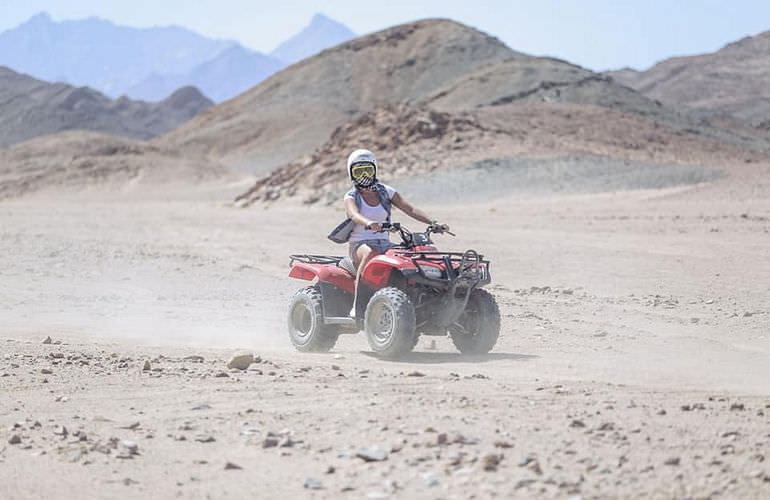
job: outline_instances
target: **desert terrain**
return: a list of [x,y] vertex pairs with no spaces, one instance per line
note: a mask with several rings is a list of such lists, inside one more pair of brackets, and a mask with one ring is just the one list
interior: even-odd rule
[[[286,278],[289,252],[343,253],[323,236],[341,215],[335,207],[297,206],[240,209],[220,200],[243,186],[225,185],[217,193],[201,188],[182,195],[136,191],[41,194],[0,204],[0,273],[3,278],[0,371],[0,498],[42,498],[54,495],[84,498],[225,498],[295,496],[319,498],[450,498],[533,497],[766,498],[770,493],[770,250],[770,200],[738,171],[710,182],[654,189],[598,192],[516,192],[465,205],[428,202],[427,208],[459,234],[439,241],[441,249],[477,248],[492,260],[493,286],[504,317],[499,345],[488,356],[462,357],[445,338],[422,339],[415,353],[397,362],[373,358],[362,335],[343,336],[330,354],[294,353],[284,327],[287,301],[302,284]],[[228,360],[239,353],[258,357],[246,370],[228,369]],[[416,183],[404,191],[416,200],[431,195]]]
[[[770,136],[763,123],[763,95],[748,71],[763,59],[719,70],[759,90],[740,105],[762,116],[747,116],[724,104],[745,91],[718,80],[717,101],[695,102],[680,92],[696,93],[704,64],[695,58],[665,96],[634,82],[642,73],[600,74],[559,59],[522,54],[487,34],[448,19],[427,19],[367,34],[303,59],[222,104],[198,106],[198,91],[191,88],[156,106],[111,100],[92,91],[34,80],[9,70],[0,84],[14,106],[0,104],[9,138],[0,153],[0,499],[62,498],[770,498]],[[289,343],[286,324],[288,301],[306,283],[287,278],[290,253],[346,254],[324,237],[343,217],[339,199],[348,188],[343,159],[358,146],[374,149],[381,163],[380,178],[458,234],[436,237],[439,250],[475,249],[491,260],[492,292],[502,310],[502,337],[488,356],[460,356],[448,338],[422,338],[411,355],[393,362],[373,357],[362,335],[343,335],[329,354],[298,354]],[[759,51],[767,36],[741,42],[716,60]],[[104,121],[81,125],[84,98]],[[393,219],[415,229],[421,226],[396,213]],[[130,125],[142,132],[113,135]],[[151,131],[138,118],[163,126]],[[20,100],[35,94],[40,106]]]

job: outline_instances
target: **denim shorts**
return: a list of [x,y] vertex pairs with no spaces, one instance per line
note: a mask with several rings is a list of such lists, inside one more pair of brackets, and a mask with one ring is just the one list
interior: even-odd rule
[[349,254],[352,259],[357,250],[360,246],[365,244],[373,250],[378,253],[383,253],[393,246],[392,242],[388,240],[384,239],[372,239],[368,240],[365,240],[350,242],[349,247]]

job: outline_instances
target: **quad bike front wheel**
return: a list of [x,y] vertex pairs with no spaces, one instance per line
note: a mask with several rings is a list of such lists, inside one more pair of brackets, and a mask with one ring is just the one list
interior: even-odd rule
[[450,330],[452,340],[457,349],[464,354],[485,354],[492,350],[497,341],[500,331],[500,315],[499,308],[493,295],[482,289],[474,289],[471,293],[466,308],[456,323]]
[[387,287],[376,292],[369,301],[365,313],[364,325],[367,338],[370,347],[375,354],[388,358],[395,358],[405,355],[415,347],[417,338],[415,330],[416,323],[414,306],[406,293],[396,287]]
[[335,345],[338,335],[335,325],[326,325],[323,321],[323,311],[322,296],[318,285],[302,288],[296,293],[290,302],[288,316],[288,330],[291,342],[298,351],[305,352],[327,352]]

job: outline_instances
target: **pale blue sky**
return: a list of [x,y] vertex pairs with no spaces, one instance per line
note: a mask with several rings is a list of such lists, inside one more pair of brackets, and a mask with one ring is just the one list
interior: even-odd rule
[[186,27],[208,36],[238,40],[247,47],[266,52],[303,27],[315,12],[320,11],[345,24],[357,33],[373,32],[391,25],[427,17],[449,17],[478,28],[499,38],[514,49],[531,54],[556,56],[598,71],[626,66],[645,68],[665,57],[713,51],[731,41],[770,29],[770,0],[559,0],[396,0],[386,1],[340,0],[323,2],[307,0],[280,1],[238,0],[0,0],[0,31],[16,26],[37,12],[48,11],[56,21],[98,16],[120,24],[138,27],[175,24]]

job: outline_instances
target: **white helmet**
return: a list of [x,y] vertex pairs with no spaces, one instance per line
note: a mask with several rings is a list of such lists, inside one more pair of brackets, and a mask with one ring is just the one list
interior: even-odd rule
[[[364,149],[359,149],[352,152],[349,156],[347,162],[347,170],[350,181],[360,188],[371,188],[376,183],[377,165],[376,157],[371,151]],[[374,167],[373,175],[358,179],[354,179],[353,172],[353,167],[361,163],[371,163]]]

